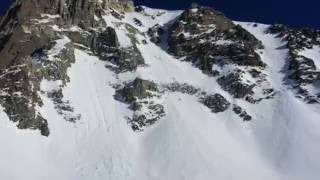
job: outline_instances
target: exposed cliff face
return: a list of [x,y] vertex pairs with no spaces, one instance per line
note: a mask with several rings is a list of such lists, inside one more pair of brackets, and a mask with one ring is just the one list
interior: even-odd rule
[[[258,52],[263,49],[262,43],[257,38],[239,25],[237,25],[222,13],[212,8],[193,5],[190,9],[183,12],[179,18],[167,29],[169,52],[182,60],[191,62],[204,73],[210,76],[218,77],[217,81],[221,88],[228,92],[236,98],[243,98],[252,103],[259,101],[261,97],[253,98],[255,93],[253,89],[263,83],[267,83],[267,80],[263,79],[260,71],[267,66],[262,60]],[[243,80],[243,76],[251,75],[250,71],[260,72],[250,81]]]
[[[51,38],[53,38],[49,28],[40,24],[37,20],[47,18],[53,20],[50,25],[67,26],[78,26],[85,29],[89,29],[97,26],[97,22],[95,21],[95,17],[101,17],[105,10],[112,8],[121,12],[133,11],[134,6],[132,1],[124,0],[106,0],[102,1],[94,0],[17,0],[0,23],[0,55],[4,60],[1,61],[0,66],[3,67],[9,63],[15,58],[20,58],[31,53],[34,50],[44,45]],[[15,47],[12,50],[11,47]],[[20,47],[26,47],[26,49]]]
[[[30,20],[30,17],[40,17],[40,13],[55,14],[60,15],[66,22],[76,24],[87,19],[90,20],[92,16],[101,13],[101,11],[106,10],[112,8],[121,12],[132,12],[134,9],[134,5],[133,1],[129,0],[17,0],[13,5],[8,14],[11,14],[9,18],[14,14],[20,22],[24,20]],[[7,16],[4,18],[6,19],[9,17]]]
[[[0,31],[0,80],[1,98],[0,103],[5,109],[11,120],[18,123],[18,127],[22,129],[30,128],[40,130],[42,135],[48,136],[49,132],[47,120],[36,110],[42,106],[42,101],[39,95],[40,89],[40,84],[42,80],[59,80],[63,82],[63,86],[68,81],[67,70],[74,61],[74,46],[70,39],[75,43],[94,49],[96,41],[95,38],[100,38],[100,27],[102,32],[105,26],[105,22],[101,19],[103,14],[108,13],[108,11],[129,12],[133,11],[134,7],[132,1],[122,0],[104,0],[106,1],[90,0],[17,0],[5,16],[1,18]],[[56,97],[58,91],[47,94],[56,102],[56,106],[63,116],[66,114],[65,110],[70,113],[72,109],[67,103],[62,101],[63,95]],[[69,116],[65,119],[69,121],[74,121],[78,116]],[[57,49],[54,55],[50,55],[50,49],[56,47]],[[81,31],[74,31],[69,29],[76,26]],[[113,39],[115,44],[117,39]]]
[[[185,11],[177,21],[172,26],[169,33],[169,46],[172,53],[179,57],[187,57],[186,60],[195,62],[197,61],[201,61],[198,65],[204,72],[213,73],[211,66],[219,61],[216,57],[224,56],[225,58],[224,63],[232,63],[245,66],[258,66],[263,67],[264,65],[259,56],[255,51],[257,49],[262,48],[261,42],[255,38],[255,37],[240,26],[235,25],[233,22],[222,13],[209,7],[199,7],[195,6]],[[226,62],[228,58],[231,62]]]

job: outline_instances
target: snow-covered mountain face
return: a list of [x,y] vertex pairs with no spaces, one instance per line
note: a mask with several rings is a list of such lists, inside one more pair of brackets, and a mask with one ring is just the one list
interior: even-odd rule
[[194,5],[185,11],[171,11],[147,8],[143,6],[135,7],[131,1],[121,0],[80,1],[58,0],[18,0],[0,22],[0,144],[0,179],[33,179],[100,180],[105,179],[118,180],[170,180],[174,179],[196,180],[219,179],[313,180],[319,177],[320,159],[318,155],[320,148],[320,31],[306,28],[296,30],[280,25],[267,25],[232,21],[215,9]]

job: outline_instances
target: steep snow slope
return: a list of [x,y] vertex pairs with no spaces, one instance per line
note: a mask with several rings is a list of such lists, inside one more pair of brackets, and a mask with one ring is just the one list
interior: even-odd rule
[[271,35],[264,34],[268,25],[259,25],[259,28],[255,28],[253,23],[240,23],[243,27],[247,29],[263,42],[265,49],[262,56],[264,62],[268,64],[268,74],[273,86],[280,92],[274,100],[270,101],[266,101],[257,106],[249,107],[259,116],[254,124],[253,133],[260,148],[263,154],[276,168],[276,169],[290,178],[287,179],[315,179],[318,175],[317,170],[320,164],[319,160],[316,156],[316,152],[319,150],[320,146],[317,142],[320,138],[320,134],[317,129],[320,127],[319,116],[319,106],[317,107],[307,105],[295,98],[295,95],[284,86],[286,59],[288,50],[284,49],[283,42]]
[[[136,71],[117,74],[105,67],[107,64],[84,50],[75,50],[76,61],[68,71],[70,81],[63,90],[64,101],[70,101],[75,113],[81,115],[81,120],[74,123],[68,122],[56,112],[53,102],[43,94],[44,106],[37,110],[49,121],[51,134],[49,138],[40,137],[38,132],[28,130],[18,131],[3,112],[0,113],[0,145],[0,179],[31,179],[100,180],[104,179],[117,180],[169,180],[176,179],[180,180],[235,179],[270,180],[315,179],[319,178],[320,159],[318,155],[320,135],[319,107],[308,105],[296,98],[284,83],[286,61],[288,50],[283,48],[284,43],[273,35],[264,33],[268,26],[260,24],[257,27],[250,23],[238,23],[259,38],[265,47],[261,52],[262,60],[268,65],[264,71],[270,84],[278,93],[274,99],[265,100],[258,104],[251,104],[241,99],[234,99],[216,83],[216,78],[207,76],[191,64],[175,58],[147,38],[147,44],[141,43],[137,46],[145,60],[146,66],[140,67]],[[193,96],[175,92],[166,92],[163,98],[166,116],[154,125],[141,132],[133,132],[124,116],[132,116],[132,112],[122,103],[114,99],[115,91],[113,85],[133,80],[137,77],[153,81],[161,84],[178,82],[186,83],[211,93],[220,93],[230,101],[244,107],[255,119],[250,122],[244,122],[229,109],[222,113],[214,114]],[[137,13],[128,13],[122,21],[109,16],[104,17],[108,25],[114,25],[121,45],[125,47],[131,46],[129,37],[123,26],[116,26],[121,22],[130,24],[141,32],[145,32],[151,27],[158,23],[165,25],[178,16],[182,12],[148,9],[144,12],[160,17],[153,18]],[[60,86],[60,81],[43,81],[41,85],[41,90],[47,92]],[[141,27],[135,23],[133,17],[144,23]],[[145,37],[138,33],[137,38],[141,42]]]

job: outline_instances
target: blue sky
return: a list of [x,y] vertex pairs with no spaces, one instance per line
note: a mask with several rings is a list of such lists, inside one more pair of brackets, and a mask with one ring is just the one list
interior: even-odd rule
[[[226,15],[234,20],[247,21],[251,21],[264,23],[271,24],[276,23],[280,23],[295,27],[314,27],[320,29],[320,0],[135,0],[136,4],[141,4],[146,5],[152,7],[170,9],[183,9],[189,6],[193,2],[197,2],[202,5],[212,6],[218,10],[223,11]],[[0,5],[0,14],[3,14],[13,0],[1,0]]]

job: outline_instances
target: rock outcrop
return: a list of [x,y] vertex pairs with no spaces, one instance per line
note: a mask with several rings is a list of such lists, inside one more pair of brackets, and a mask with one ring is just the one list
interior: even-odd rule
[[132,117],[127,117],[129,123],[134,131],[142,131],[144,128],[153,124],[163,117],[165,116],[164,106],[160,103],[158,103],[162,101],[162,95],[159,91],[158,87],[155,83],[150,81],[137,78],[133,81],[127,84],[122,88],[117,90],[116,93],[115,98],[118,100],[129,104],[129,107],[134,113]]
[[315,61],[319,61],[316,59],[312,59],[304,56],[300,53],[306,49],[311,49],[315,46],[320,46],[320,30],[310,28],[294,29],[289,28],[283,25],[278,24],[270,27],[267,32],[273,34],[277,34],[277,36],[287,42],[287,48],[289,49],[289,53],[288,60],[289,58],[288,72],[287,76],[290,81],[289,83],[296,92],[298,97],[311,104],[316,103],[320,103],[319,92],[309,92],[307,86],[312,85],[318,86],[317,85],[320,81],[320,73],[319,69],[315,66]]
[[223,89],[231,94],[236,98],[243,98],[247,96],[247,95],[251,95],[254,93],[252,89],[253,89],[254,85],[249,85],[244,83],[241,79],[239,73],[232,73],[225,76],[221,77],[218,79],[218,83],[220,84]]
[[[62,88],[68,81],[67,70],[75,60],[74,57],[74,43],[83,45],[89,48],[94,48],[96,35],[101,33],[103,35],[108,34],[107,38],[110,42],[117,43],[116,38],[112,39],[112,29],[98,30],[106,24],[101,20],[101,16],[107,11],[111,10],[120,12],[134,11],[134,6],[132,1],[124,0],[30,0],[17,0],[8,11],[6,15],[1,18],[0,27],[0,103],[11,120],[17,123],[18,128],[25,129],[39,129],[42,135],[47,136],[49,135],[48,123],[37,109],[42,106],[41,93],[45,93],[48,97],[52,99],[59,114],[63,115],[67,121],[74,121],[80,118],[80,115],[73,115],[73,109],[67,102],[63,100]],[[50,92],[41,92],[40,84],[43,80],[52,81],[59,81],[63,82],[59,89],[55,89]],[[78,27],[79,31],[69,30],[73,27]],[[117,45],[104,44],[110,47]],[[55,52],[49,51],[54,48]]]
[[197,6],[186,10],[172,26],[169,31],[169,49],[172,54],[187,61],[191,61],[205,73],[211,75],[217,75],[217,73],[211,69],[214,64],[226,64],[230,63],[242,66],[254,66],[263,67],[264,65],[259,55],[254,51],[259,48],[262,48],[262,44],[255,37],[240,26],[235,24],[223,14],[220,12],[208,7]]
[[[248,84],[241,80],[238,70],[242,68],[249,68],[252,70],[241,73],[251,74],[253,71],[258,72],[266,67],[266,64],[262,61],[258,51],[264,48],[261,42],[257,39],[249,32],[233,22],[222,13],[214,9],[197,5],[194,5],[184,12],[168,29],[168,33],[163,36],[168,36],[168,52],[181,60],[190,62],[208,76],[216,77],[218,82],[224,90],[228,92],[236,98],[245,98],[246,96],[254,94],[253,88],[258,84],[266,80],[258,75],[254,77],[256,80]],[[164,34],[163,29],[159,28],[149,30],[149,33],[154,42],[159,42],[159,35]]]
[[217,113],[222,112],[228,109],[230,105],[230,104],[222,95],[218,94],[214,94],[214,95],[207,96],[201,99],[202,103],[210,109],[213,113]]
[[7,65],[14,59],[20,59],[31,53],[36,49],[40,48],[46,44],[49,40],[54,39],[54,36],[52,30],[46,26],[40,25],[38,21],[47,16],[45,20],[52,19],[52,25],[56,24],[62,26],[70,26],[77,25],[84,29],[89,29],[97,25],[95,18],[96,16],[101,17],[101,16],[107,8],[113,8],[120,11],[132,11],[134,6],[132,1],[124,0],[106,0],[102,1],[90,0],[74,0],[76,1],[66,0],[17,0],[3,19],[0,25],[0,55],[3,59],[0,63],[1,68]]

